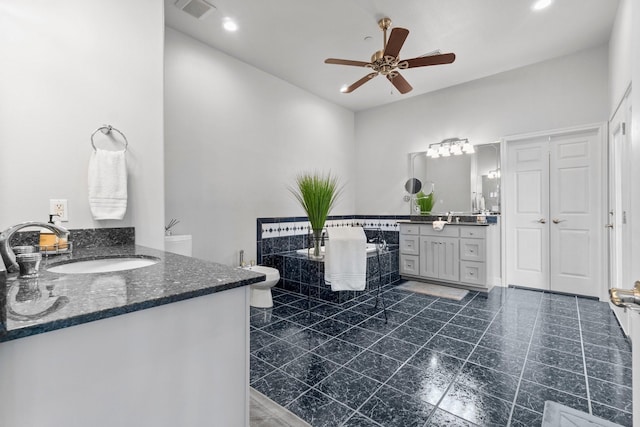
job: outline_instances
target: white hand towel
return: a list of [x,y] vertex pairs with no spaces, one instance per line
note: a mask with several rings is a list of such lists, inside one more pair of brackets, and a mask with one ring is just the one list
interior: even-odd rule
[[447,223],[446,221],[433,221],[432,225],[434,230],[438,231],[442,231]]
[[106,220],[115,219],[120,220],[124,217],[127,206],[127,176],[125,156],[125,151],[115,151],[96,149],[92,154],[90,159],[88,172],[89,192],[89,202],[91,211],[95,220]]
[[327,229],[328,239],[326,243],[325,258],[325,281],[331,285],[332,291],[350,290],[361,291],[365,289],[366,285],[366,236],[362,227],[340,227]]

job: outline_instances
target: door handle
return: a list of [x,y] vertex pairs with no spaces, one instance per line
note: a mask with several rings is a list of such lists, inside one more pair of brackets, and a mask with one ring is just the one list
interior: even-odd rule
[[563,222],[567,220],[559,219],[554,219],[552,220],[554,224],[560,224],[558,223]]
[[614,225],[612,224],[605,224],[605,226],[603,227],[613,229],[614,227]]
[[542,224],[545,224],[546,223],[546,219],[542,218],[537,221],[538,222]]

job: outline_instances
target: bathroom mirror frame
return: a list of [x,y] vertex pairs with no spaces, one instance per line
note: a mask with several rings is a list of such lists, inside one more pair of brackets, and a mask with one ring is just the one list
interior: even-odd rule
[[[500,214],[500,193],[501,185],[500,170],[501,166],[500,151],[500,142],[474,145],[475,153],[449,157],[433,158],[427,157],[427,151],[413,152],[408,154],[408,164],[409,178],[419,180],[425,193],[434,190],[436,201],[432,212],[434,215],[452,212],[463,214],[476,214],[482,212]],[[417,214],[415,207],[415,197],[413,194],[410,201],[410,214]]]

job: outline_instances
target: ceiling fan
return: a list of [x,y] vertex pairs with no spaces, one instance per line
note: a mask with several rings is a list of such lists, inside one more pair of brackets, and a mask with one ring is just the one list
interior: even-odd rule
[[382,29],[384,42],[383,49],[374,53],[371,58],[371,62],[338,59],[332,58],[328,58],[324,62],[328,64],[346,65],[369,68],[374,71],[347,87],[342,89],[342,93],[350,93],[379,74],[384,75],[396,88],[402,94],[409,93],[413,88],[397,70],[453,63],[455,60],[455,53],[427,55],[405,60],[399,60],[399,53],[409,33],[409,30],[397,27],[392,29],[390,36],[387,41],[387,30],[391,27],[391,22],[390,18],[386,17],[378,21],[378,25]]

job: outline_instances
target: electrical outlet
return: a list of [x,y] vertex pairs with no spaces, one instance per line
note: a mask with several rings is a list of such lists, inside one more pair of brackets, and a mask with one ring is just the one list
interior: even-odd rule
[[60,219],[60,221],[65,222],[69,222],[68,215],[68,208],[67,199],[50,199],[50,206],[49,213],[53,215],[57,215]]

